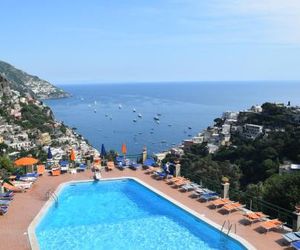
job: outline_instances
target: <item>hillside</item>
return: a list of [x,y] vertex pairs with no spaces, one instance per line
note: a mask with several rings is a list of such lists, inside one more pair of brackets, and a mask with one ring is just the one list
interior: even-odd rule
[[41,99],[61,98],[68,97],[69,94],[46,81],[39,78],[39,77],[31,75],[3,61],[0,61],[0,74],[4,76],[11,84],[11,88],[18,91],[25,93],[30,93],[34,98]]

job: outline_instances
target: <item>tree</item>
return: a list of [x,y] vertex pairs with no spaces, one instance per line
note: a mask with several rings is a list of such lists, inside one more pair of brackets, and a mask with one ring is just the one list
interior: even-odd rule
[[267,201],[277,205],[284,208],[294,211],[295,207],[294,206],[300,202],[300,173],[293,173],[295,174],[274,175],[266,180],[263,187],[263,199]]

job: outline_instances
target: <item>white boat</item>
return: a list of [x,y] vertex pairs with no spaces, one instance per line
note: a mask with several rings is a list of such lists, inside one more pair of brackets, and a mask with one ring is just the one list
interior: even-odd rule
[[155,121],[157,122],[155,123],[160,124],[160,121],[158,120]]
[[137,122],[137,120],[135,119],[133,119],[133,122]]
[[94,109],[94,113],[98,112],[96,111],[98,110]]
[[142,114],[139,113],[138,116],[140,118],[142,118]]
[[153,118],[155,121],[159,121],[159,118],[160,117],[156,116]]
[[122,105],[120,103],[118,107],[120,109],[122,109]]
[[133,112],[136,112],[136,110],[137,109],[133,108]]

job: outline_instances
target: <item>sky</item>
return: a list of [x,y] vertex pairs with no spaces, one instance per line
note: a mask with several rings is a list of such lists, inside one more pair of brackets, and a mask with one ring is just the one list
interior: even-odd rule
[[185,81],[217,81],[300,80],[300,0],[123,0],[25,0],[0,0],[1,18],[0,45],[0,59],[10,63],[17,67],[54,83],[119,82]]

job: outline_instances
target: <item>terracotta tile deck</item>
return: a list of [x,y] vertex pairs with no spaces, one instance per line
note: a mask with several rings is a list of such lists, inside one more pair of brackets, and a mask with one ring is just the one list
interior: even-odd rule
[[[45,194],[50,189],[55,190],[59,184],[65,182],[73,180],[92,179],[92,174],[89,170],[83,173],[73,174],[66,174],[59,176],[43,176],[38,179],[31,189],[25,193],[16,194],[14,199],[10,206],[7,214],[0,217],[0,249],[6,249],[21,250],[30,249],[30,246],[27,234],[27,229],[29,225],[46,201]],[[230,220],[231,223],[236,224],[238,235],[245,239],[258,249],[267,250],[288,249],[288,247],[283,245],[281,236],[282,232],[271,231],[266,234],[258,232],[260,222],[252,225],[243,225],[241,222],[242,216],[240,212],[234,212],[228,215],[222,215],[216,210],[211,209],[207,207],[209,203],[201,203],[189,197],[190,192],[186,193],[182,193],[176,189],[172,188],[163,181],[158,181],[145,174],[143,170],[135,170],[127,169],[122,171],[115,169],[113,171],[102,173],[103,178],[126,176],[135,177],[143,181],[188,207],[205,216],[220,225],[226,220]]]

